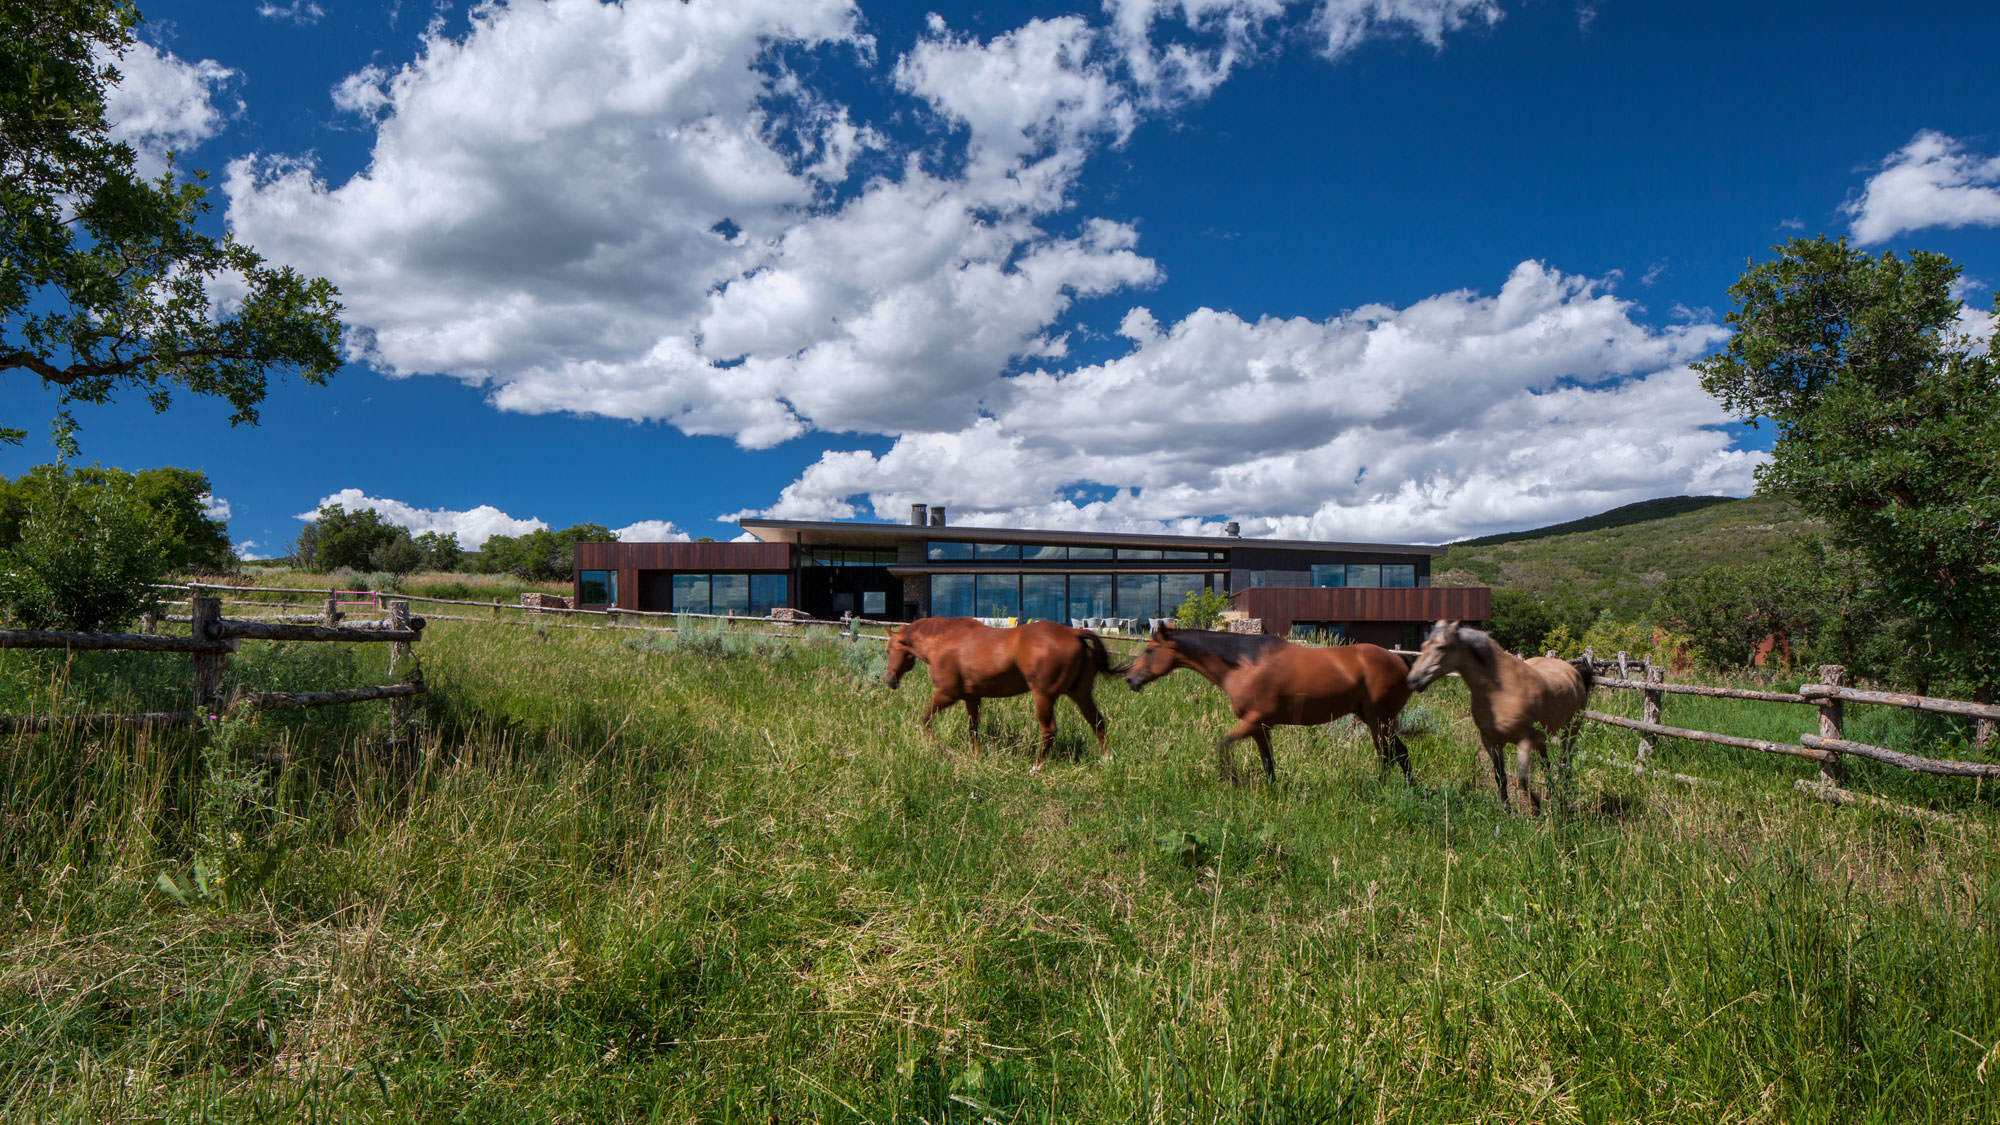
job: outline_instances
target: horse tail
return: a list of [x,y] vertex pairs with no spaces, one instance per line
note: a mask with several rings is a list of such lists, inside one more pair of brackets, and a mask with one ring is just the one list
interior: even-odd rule
[[1129,661],[1114,662],[1109,655],[1107,647],[1101,637],[1089,631],[1082,631],[1079,638],[1086,650],[1085,675],[1122,675],[1129,667]]
[[1577,670],[1581,678],[1586,695],[1593,688],[1596,680],[1596,674],[1592,661],[1586,657],[1580,657],[1568,661]]

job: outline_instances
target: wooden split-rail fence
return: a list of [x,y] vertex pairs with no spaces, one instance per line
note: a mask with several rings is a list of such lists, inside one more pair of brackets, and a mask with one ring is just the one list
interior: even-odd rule
[[[329,597],[320,615],[241,616],[225,617],[218,588],[190,586],[186,615],[147,613],[139,634],[0,629],[0,649],[59,649],[73,651],[132,651],[188,654],[192,659],[191,709],[140,713],[16,715],[0,717],[0,735],[55,729],[116,729],[194,726],[246,711],[316,707],[390,699],[398,731],[407,727],[411,697],[427,691],[411,646],[419,641],[426,621],[410,614],[407,600],[382,600],[383,619],[341,626],[342,613]],[[224,696],[224,676],[228,658],[243,640],[388,643],[390,683],[331,691],[271,691]],[[188,635],[158,633],[161,623],[187,624]]]
[[[1904,769],[1933,775],[2000,779],[2000,763],[1923,757],[1847,739],[1842,732],[1847,704],[1894,707],[1975,720],[1975,745],[1990,745],[1995,724],[2000,722],[2000,705],[1859,688],[1845,683],[1845,669],[1838,665],[1821,665],[1818,682],[1804,684],[1795,692],[1666,682],[1667,669],[1619,652],[1614,660],[1601,660],[1588,648],[1584,654],[1600,672],[1595,681],[1597,688],[1638,692],[1642,696],[1641,718],[1634,719],[1588,708],[1581,714],[1585,719],[1639,733],[1632,769],[1699,784],[1706,780],[1651,769],[1647,763],[1659,738],[1676,738],[1805,759],[1819,764],[1817,780],[1800,779],[1794,786],[1802,792],[1840,804],[1875,804],[1925,819],[1950,820],[1945,814],[1898,805],[1842,788],[1845,756],[1873,760]],[[1663,719],[1664,702],[1668,695],[1698,696],[1811,707],[1817,712],[1817,733],[1802,733],[1796,742],[1783,742],[1667,725]]]

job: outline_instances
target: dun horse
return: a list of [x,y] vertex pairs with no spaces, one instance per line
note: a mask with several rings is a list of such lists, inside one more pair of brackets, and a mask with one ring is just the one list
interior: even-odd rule
[[1042,769],[1055,737],[1055,701],[1068,695],[1091,728],[1103,753],[1106,747],[1106,722],[1093,701],[1093,685],[1097,675],[1115,672],[1102,639],[1092,632],[1046,621],[1030,622],[1014,628],[993,628],[971,618],[923,618],[889,632],[887,685],[894,690],[917,660],[926,662],[934,692],[920,719],[928,733],[935,713],[961,700],[966,707],[973,755],[978,757],[980,704],[983,699],[1031,693],[1042,736],[1033,772]]
[[1471,712],[1491,766],[1501,803],[1506,808],[1508,787],[1501,749],[1510,742],[1518,745],[1517,783],[1532,811],[1540,812],[1540,801],[1530,785],[1531,752],[1539,752],[1548,768],[1548,738],[1559,734],[1559,762],[1566,769],[1576,714],[1582,710],[1595,676],[1587,661],[1574,663],[1547,657],[1523,659],[1502,649],[1487,633],[1442,619],[1434,625],[1408,675],[1409,686],[1418,692],[1449,673],[1456,672],[1466,681],[1471,697]]
[[1276,778],[1269,728],[1278,725],[1318,725],[1352,714],[1359,716],[1369,730],[1384,768],[1395,761],[1410,778],[1409,753],[1396,731],[1396,722],[1410,693],[1403,659],[1369,643],[1321,648],[1298,646],[1273,636],[1171,628],[1162,624],[1127,670],[1126,681],[1134,691],[1178,668],[1192,668],[1224,691],[1238,720],[1218,745],[1218,764],[1223,779],[1235,781],[1233,743],[1247,737],[1256,741],[1268,777]]

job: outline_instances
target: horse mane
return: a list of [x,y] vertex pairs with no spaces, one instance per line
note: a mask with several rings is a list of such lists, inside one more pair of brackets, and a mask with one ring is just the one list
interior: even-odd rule
[[1496,652],[1503,652],[1487,632],[1461,625],[1457,633],[1458,640],[1467,646],[1481,662],[1489,666],[1494,665]]
[[1261,659],[1275,649],[1288,644],[1283,638],[1266,634],[1247,634],[1213,630],[1175,629],[1170,635],[1169,640],[1189,650],[1210,654],[1232,665],[1236,665]]

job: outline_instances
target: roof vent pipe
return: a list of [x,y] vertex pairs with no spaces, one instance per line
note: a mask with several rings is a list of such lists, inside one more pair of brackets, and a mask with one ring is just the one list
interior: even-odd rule
[[941,505],[931,505],[929,511],[929,520],[930,526],[941,527],[946,525],[946,508]]
[[1224,529],[1226,535],[1232,537],[1240,537],[1240,524],[1233,520],[1226,523]]
[[927,517],[927,506],[922,503],[916,503],[911,505],[910,509],[909,524],[913,526],[925,526]]

